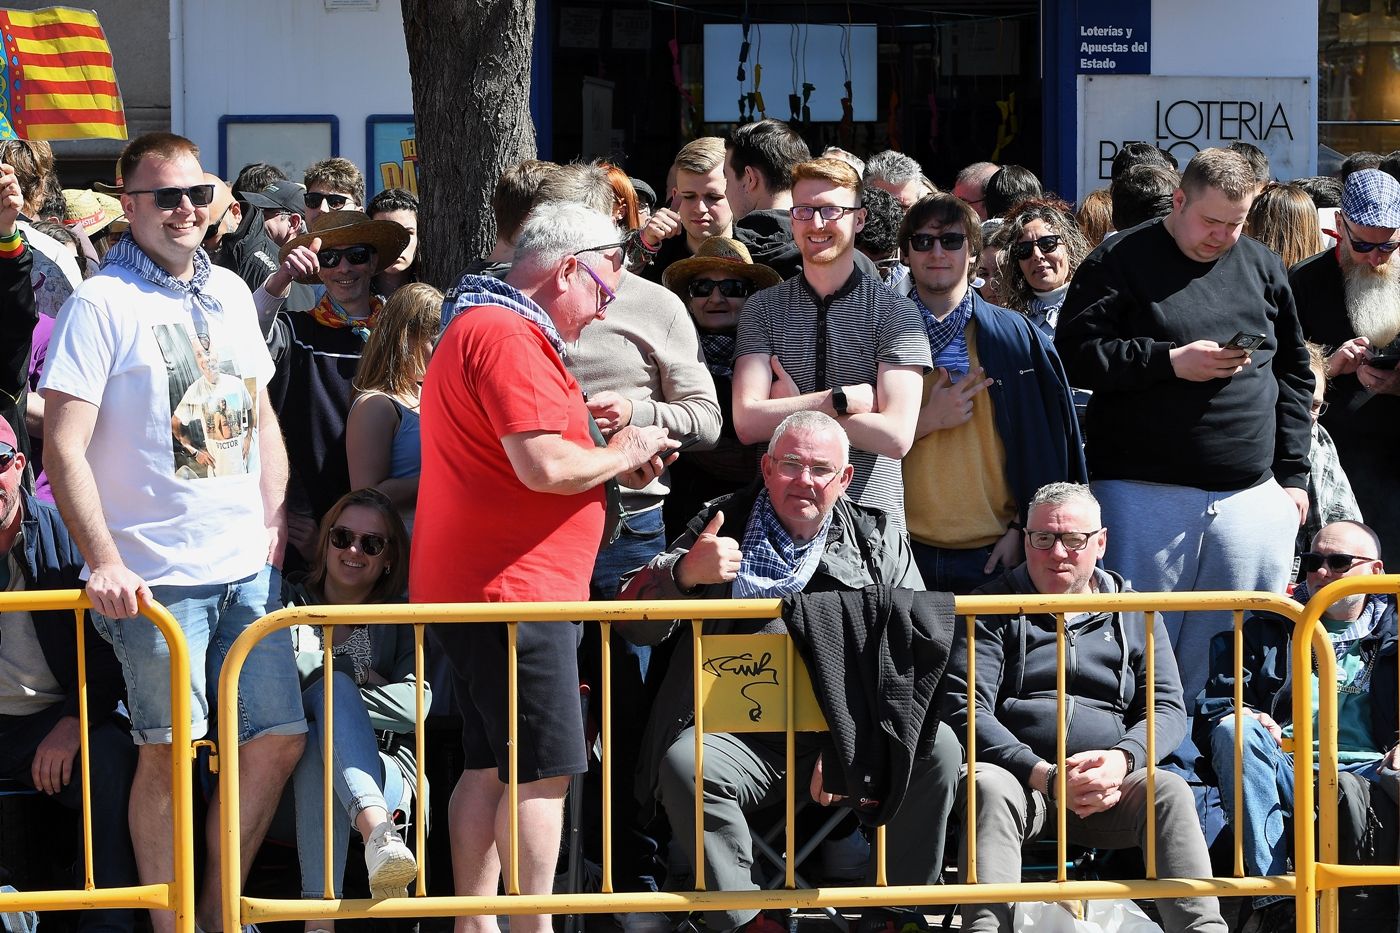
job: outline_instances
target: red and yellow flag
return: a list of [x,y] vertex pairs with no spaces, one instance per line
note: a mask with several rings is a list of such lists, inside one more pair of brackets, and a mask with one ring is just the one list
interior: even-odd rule
[[34,139],[127,138],[123,105],[114,70],[111,51],[95,12],[63,7],[51,7],[33,11],[0,9],[0,35],[3,39],[3,62],[0,66],[0,139],[17,138]]

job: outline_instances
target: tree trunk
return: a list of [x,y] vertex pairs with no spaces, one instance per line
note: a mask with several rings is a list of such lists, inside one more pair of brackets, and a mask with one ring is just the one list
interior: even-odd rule
[[506,167],[536,155],[533,123],[529,109],[531,56],[535,14],[535,0],[401,0],[411,78],[419,167],[419,232],[425,280],[444,290],[452,285],[470,260],[488,254],[496,241],[491,199],[498,176]]

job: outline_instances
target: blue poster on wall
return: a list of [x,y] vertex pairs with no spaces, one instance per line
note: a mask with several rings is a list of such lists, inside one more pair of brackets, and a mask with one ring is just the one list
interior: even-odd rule
[[1069,59],[1075,63],[1075,72],[1079,74],[1151,74],[1150,40],[1152,9],[1151,0],[1077,0],[1075,28],[1072,38],[1073,46]]
[[416,133],[412,115],[370,115],[366,121],[366,149],[368,163],[366,177],[368,198],[387,188],[404,188],[418,195]]

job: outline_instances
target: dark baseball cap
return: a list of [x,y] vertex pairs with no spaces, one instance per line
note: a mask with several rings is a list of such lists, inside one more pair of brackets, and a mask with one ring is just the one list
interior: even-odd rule
[[304,215],[304,203],[303,196],[306,190],[302,184],[287,180],[279,180],[258,192],[238,191],[238,196],[252,206],[262,209],[285,210]]

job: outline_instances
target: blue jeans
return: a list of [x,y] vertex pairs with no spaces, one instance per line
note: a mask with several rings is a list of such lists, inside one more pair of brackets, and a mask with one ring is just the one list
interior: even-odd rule
[[[230,583],[189,586],[152,585],[153,599],[167,608],[183,630],[189,652],[192,696],[191,720],[192,738],[202,738],[208,731],[211,691],[216,697],[223,661],[237,637],[255,621],[280,607],[281,576],[275,568],[265,565],[259,573]],[[137,744],[168,744],[172,741],[169,648],[157,627],[142,616],[114,619],[92,612],[94,627],[112,646],[124,672],[133,738]],[[282,630],[260,640],[247,655],[237,687],[240,745],[265,734],[294,735],[306,732],[290,631]]]
[[985,574],[984,568],[991,555],[992,546],[964,549],[951,549],[932,546],[911,540],[911,551],[927,590],[966,595],[982,585],[1001,576],[1009,567],[999,567],[991,574]]
[[[1242,809],[1243,827],[1235,827],[1242,843],[1245,873],[1251,876],[1284,874],[1287,853],[1284,844],[1284,816],[1292,814],[1294,807],[1293,759],[1255,718],[1247,716],[1243,719],[1245,731],[1243,746],[1244,762],[1242,773],[1244,798]],[[1234,791],[1235,716],[1231,713],[1215,725],[1210,732],[1211,761],[1216,773],[1226,820],[1233,821],[1235,802]],[[1377,781],[1380,758],[1373,761],[1339,765],[1339,771],[1350,772],[1372,781]],[[1279,896],[1255,898],[1256,907],[1287,899]]]
[[[405,784],[397,763],[379,751],[377,738],[358,687],[348,675],[336,671],[333,693],[335,734],[332,746],[332,782],[338,805],[333,807],[333,878],[335,895],[341,896],[349,832],[355,818],[367,807],[380,806],[391,812],[403,803]],[[324,737],[319,721],[324,711],[324,680],[318,680],[302,693],[309,729],[306,747],[292,777],[295,797],[297,846],[301,872],[302,897],[319,898],[324,895],[323,786],[324,782],[322,749]]]

